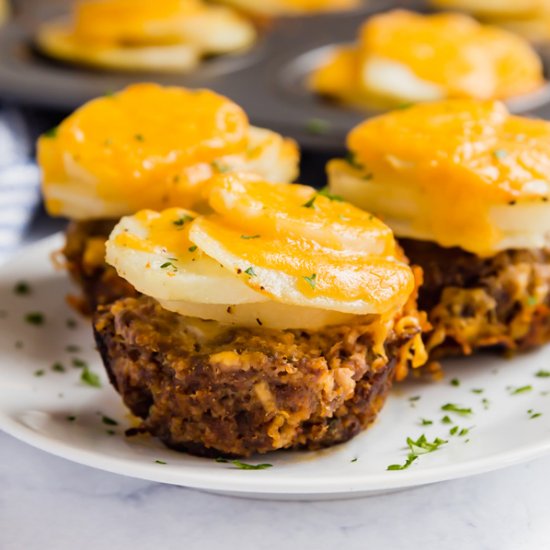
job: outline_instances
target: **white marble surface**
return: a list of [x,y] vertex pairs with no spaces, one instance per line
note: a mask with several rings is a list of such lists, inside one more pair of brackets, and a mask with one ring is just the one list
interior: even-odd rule
[[47,454],[0,433],[0,550],[96,550],[202,549],[288,550],[297,549],[333,550],[344,544],[346,550],[365,549],[395,550],[419,548],[423,550],[545,550],[550,549],[550,457],[497,472],[397,493],[355,500],[327,502],[274,502],[229,498],[110,474],[75,464]]

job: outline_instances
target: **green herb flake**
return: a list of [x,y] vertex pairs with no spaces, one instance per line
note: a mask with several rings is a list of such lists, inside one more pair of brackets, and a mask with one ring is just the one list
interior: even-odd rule
[[105,415],[102,415],[102,420],[103,424],[111,426],[116,426],[119,424],[118,421],[115,420]]
[[407,468],[421,455],[433,452],[439,449],[443,445],[449,442],[436,437],[431,443],[423,433],[416,441],[409,437],[408,437],[406,441],[410,451],[404,464],[393,464],[387,467],[387,470],[402,470]]
[[168,463],[162,460],[158,459],[156,461],[155,459],[155,464],[165,465]]
[[345,200],[340,195],[336,195],[331,193],[328,187],[323,187],[323,188],[319,190],[317,194],[326,198],[330,200],[331,201],[339,202],[343,202]]
[[507,150],[503,149],[498,149],[493,151],[493,154],[496,159],[500,160],[506,157],[508,154]]
[[452,422],[451,418],[450,417],[446,415],[441,420],[442,423],[445,424],[451,424]]
[[215,462],[220,463],[226,463],[230,462],[226,459],[222,457],[217,457],[216,459],[215,457]]
[[421,418],[420,421],[420,425],[425,426],[432,425],[433,423],[433,421],[428,419]]
[[542,378],[546,378],[550,377],[550,371],[544,370],[540,370],[535,373],[536,378],[537,377]]
[[538,412],[534,412],[534,410],[533,409],[529,409],[527,412],[528,416],[529,414],[529,419],[534,419],[539,417],[542,416],[542,413]]
[[243,272],[246,274],[250,276],[250,277],[255,276],[256,276],[256,274],[253,268],[254,267],[249,267]]
[[458,434],[460,438],[468,434],[471,428],[462,428]]
[[73,329],[77,328],[78,324],[77,323],[74,319],[70,318],[69,317],[66,321],[66,324],[67,328],[72,329]]
[[88,366],[87,362],[81,359],[77,358],[73,358],[71,362],[73,367],[78,368],[88,368]]
[[354,463],[358,461],[358,458],[356,457],[354,458],[349,462]]
[[254,235],[241,235],[240,238],[244,240],[256,239],[262,237],[258,234]]
[[55,372],[61,372],[59,373],[65,372],[65,368],[60,362],[56,362],[51,366],[51,370]]
[[400,465],[401,464],[393,464],[388,466],[387,469],[389,471],[403,470],[408,468],[414,461],[418,459],[418,455],[412,454],[412,453],[408,455],[406,460],[404,464]]
[[81,351],[81,349],[79,346],[75,345],[68,345],[65,347],[65,351],[69,353],[77,353]]
[[483,398],[482,401],[483,408],[486,410],[488,410],[490,406],[490,403],[489,399],[485,398]]
[[31,288],[29,284],[24,281],[20,281],[15,284],[15,285],[13,290],[15,294],[22,296],[25,296],[31,294]]
[[449,434],[454,436],[458,432],[459,428],[458,426],[455,426],[450,429]]
[[106,434],[110,436],[114,436],[116,434],[115,430],[109,429],[107,431],[106,429]]
[[138,133],[134,135],[134,139],[139,142],[144,142],[144,136],[142,134]]
[[83,371],[80,378],[81,382],[92,387],[99,388],[101,387],[100,379],[98,375],[89,370],[90,369],[86,366]]
[[325,135],[329,133],[331,129],[331,125],[329,121],[324,119],[318,118],[311,118],[306,122],[305,127],[306,131],[311,134],[316,135]]
[[24,318],[27,323],[35,326],[39,326],[43,325],[45,321],[45,317],[43,313],[37,312],[31,312],[26,314]]
[[40,377],[44,376],[45,372],[43,369],[39,369],[34,372],[34,376],[36,377]]
[[449,403],[442,406],[441,410],[448,412],[452,412],[462,416],[467,416],[473,413],[472,409],[471,408],[463,407],[459,405],[451,403]]
[[180,227],[184,226],[185,223],[193,221],[195,219],[192,215],[185,214],[173,222],[174,225]]
[[198,246],[197,245],[193,245],[189,247],[188,250],[191,253],[195,252],[198,248]]
[[513,388],[509,388],[510,394],[511,395],[516,395],[532,391],[532,389],[533,389],[531,385],[520,386],[522,387]]
[[170,267],[174,269],[174,270],[178,270],[177,269],[172,262],[168,261],[166,262],[164,262],[160,267],[161,269],[165,269]]
[[235,468],[243,470],[262,470],[267,469],[272,467],[274,465],[267,463],[253,464],[245,463],[239,460],[232,460],[231,463]]
[[474,388],[469,391],[474,394],[482,394],[484,391],[484,389],[476,388]]
[[317,274],[315,273],[314,273],[309,276],[304,276],[303,278],[309,285],[312,289],[315,289],[316,285]]
[[450,381],[450,384],[455,387],[459,387],[460,385],[460,380],[456,378],[455,378]]
[[307,201],[306,203],[302,204],[302,207],[309,208],[314,208],[314,204],[317,197],[317,194],[315,194],[312,198]]
[[414,402],[420,400],[421,396],[419,395],[415,396],[413,396],[408,399],[410,402]]
[[56,127],[53,127],[47,130],[42,134],[44,136],[43,137],[52,139],[53,138],[57,137],[58,129],[57,125]]

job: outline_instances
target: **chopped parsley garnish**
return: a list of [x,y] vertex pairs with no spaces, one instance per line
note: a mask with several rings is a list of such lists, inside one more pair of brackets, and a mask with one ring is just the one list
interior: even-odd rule
[[25,321],[29,324],[37,326],[39,326],[43,325],[45,321],[45,317],[43,313],[37,312],[30,312],[25,315]]
[[87,362],[81,359],[77,358],[73,358],[72,361],[72,366],[76,368],[86,368],[88,367]]
[[222,173],[226,173],[230,171],[231,171],[231,167],[223,164],[218,161],[212,161],[211,165],[217,172]]
[[24,281],[20,281],[15,284],[14,289],[14,293],[21,296],[25,295],[29,295],[31,292],[31,288],[29,284]]
[[314,273],[309,276],[304,276],[303,278],[309,285],[312,289],[315,289],[316,285],[317,274],[315,273]]
[[144,136],[141,134],[139,133],[134,135],[134,139],[137,141],[142,142],[144,141]]
[[246,240],[255,239],[260,238],[260,235],[258,234],[254,235],[241,235],[240,238]]
[[98,388],[102,386],[98,375],[89,370],[90,369],[86,366],[83,371],[80,378],[81,382],[92,387]]
[[433,425],[433,421],[428,419],[421,418],[420,420],[420,424],[423,426]]
[[65,350],[69,353],[77,353],[81,351],[81,349],[79,346],[75,345],[67,345],[65,348]]
[[243,272],[246,274],[250,276],[250,277],[255,276],[256,276],[256,274],[253,268],[254,267],[249,267]]
[[501,159],[505,158],[508,154],[507,150],[503,149],[496,149],[498,150],[494,150],[493,153],[494,157],[500,160]]
[[482,404],[485,410],[489,409],[490,403],[489,399],[485,398],[482,399]]
[[441,410],[449,412],[453,412],[460,415],[465,416],[472,414],[473,412],[471,408],[463,407],[452,403],[448,403],[448,404],[441,406]]
[[458,435],[461,437],[467,435],[469,433],[470,429],[471,428],[462,428],[459,433]]
[[34,376],[37,377],[39,377],[44,376],[45,372],[43,369],[39,369],[34,372]]
[[543,414],[542,413],[536,412],[535,413],[533,409],[529,409],[527,412],[527,415],[528,413],[530,419],[534,419],[539,417]]
[[342,202],[345,200],[340,195],[336,195],[331,193],[328,187],[324,187],[319,190],[317,194],[324,197],[328,198],[331,201]]
[[456,387],[460,386],[460,380],[456,378],[455,378],[450,381],[450,383],[451,385]]
[[471,388],[471,393],[478,394],[482,394],[484,391],[484,389],[477,388],[473,388],[472,390]]
[[51,366],[51,370],[57,372],[65,372],[65,368],[61,363],[57,362]]
[[441,422],[444,424],[451,424],[452,422],[451,418],[447,415],[441,419]]
[[111,426],[117,426],[118,424],[119,423],[115,420],[105,415],[102,415],[102,420],[103,424]]
[[58,127],[56,126],[45,131],[42,135],[47,138],[55,138],[57,135],[58,131]]
[[356,457],[354,458],[349,462],[354,463],[358,461],[358,458]]
[[540,370],[534,375],[537,377],[541,378],[545,378],[550,377],[550,371],[544,370]]
[[245,463],[237,459],[229,461],[229,460],[222,458],[215,458],[216,462],[221,463],[231,463],[235,468],[243,470],[262,470],[273,467],[273,465],[268,463],[253,464]]
[[330,132],[331,126],[330,122],[324,119],[318,118],[310,118],[306,123],[305,128],[308,133],[316,135],[324,135]]
[[188,251],[192,253],[196,251],[198,248],[198,246],[197,245],[193,245],[188,248]]
[[76,321],[74,319],[70,318],[66,320],[66,324],[67,328],[74,329],[78,326]]
[[168,463],[166,462],[158,459],[156,460],[155,461],[156,464],[166,465]]
[[531,385],[520,386],[522,387],[513,388],[509,388],[510,392],[510,395],[515,395],[525,393],[531,391],[533,389]]
[[193,221],[195,219],[192,215],[185,214],[173,222],[173,224],[179,227],[181,227],[187,222]]
[[411,402],[414,402],[420,400],[421,396],[419,395],[415,396],[413,396],[409,398],[410,403]]
[[160,267],[161,269],[165,269],[169,267],[173,268],[174,270],[178,270],[177,269],[172,262],[168,261],[166,262],[164,262]]
[[314,208],[314,203],[317,197],[317,194],[315,194],[312,198],[307,201],[306,203],[302,204],[303,207],[308,208]]
[[451,428],[449,432],[450,435],[454,435],[458,432],[459,428],[458,426],[455,426]]
[[407,458],[404,464],[393,464],[388,466],[386,470],[402,470],[407,468],[421,455],[433,452],[439,449],[440,447],[448,442],[437,437],[431,442],[427,440],[426,436],[423,433],[416,441],[409,437],[406,440],[409,451]]

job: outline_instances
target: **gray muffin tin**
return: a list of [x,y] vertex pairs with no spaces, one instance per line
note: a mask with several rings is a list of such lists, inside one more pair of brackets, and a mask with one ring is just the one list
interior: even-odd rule
[[[34,31],[39,23],[55,15],[55,11],[36,1],[31,12],[16,18],[0,29],[0,98],[10,99],[22,104],[68,112],[93,98],[137,82],[152,81],[165,85],[180,85],[194,88],[206,87],[228,96],[244,108],[255,125],[267,127],[297,139],[302,146],[316,150],[339,151],[345,148],[345,137],[349,130],[362,120],[381,111],[359,111],[316,96],[306,88],[307,77],[326,51],[335,45],[354,41],[359,27],[369,15],[397,7],[422,7],[413,1],[371,0],[367,5],[354,11],[274,20],[268,28],[262,32],[258,43],[249,51],[242,54],[221,56],[205,60],[201,66],[191,74],[119,73],[96,70],[53,61],[37,53],[33,46]],[[549,86],[530,97],[512,101],[509,105],[512,110],[550,119]],[[546,65],[550,57],[542,50],[542,56]],[[323,121],[322,126],[310,123],[316,119]]]

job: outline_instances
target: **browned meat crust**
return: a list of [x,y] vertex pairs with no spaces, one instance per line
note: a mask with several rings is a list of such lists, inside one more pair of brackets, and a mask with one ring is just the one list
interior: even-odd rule
[[524,350],[550,342],[550,250],[507,250],[488,258],[480,258],[459,248],[444,248],[432,243],[406,239],[402,239],[400,243],[411,262],[420,266],[424,272],[424,284],[419,290],[419,308],[426,311],[434,330],[426,335],[428,348],[433,359],[456,354],[469,354],[479,348],[498,346],[506,350]]
[[137,296],[137,292],[128,282],[118,276],[114,268],[105,263],[105,243],[116,222],[115,220],[97,220],[82,222],[70,222],[66,232],[66,243],[62,253],[65,259],[64,263],[73,280],[80,288],[83,293],[79,296],[69,295],[68,299],[70,304],[85,315],[89,315],[94,312],[97,306],[111,303],[119,298],[129,296]]
[[[137,298],[126,298],[99,309],[94,320],[96,340],[111,380],[131,411],[143,420],[141,428],[160,439],[169,447],[201,455],[247,456],[283,448],[317,449],[346,441],[367,427],[376,417],[389,391],[397,363],[409,361],[411,344],[420,337],[418,325],[403,317],[381,342],[387,357],[374,351],[375,327],[381,325],[371,320],[352,326],[329,327],[320,331],[278,330],[222,327],[214,322],[197,322],[165,310],[153,299],[144,296]],[[205,327],[216,329],[214,334],[200,336]]]

